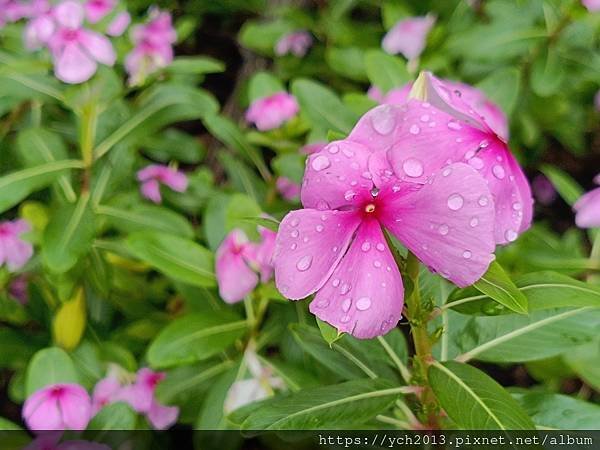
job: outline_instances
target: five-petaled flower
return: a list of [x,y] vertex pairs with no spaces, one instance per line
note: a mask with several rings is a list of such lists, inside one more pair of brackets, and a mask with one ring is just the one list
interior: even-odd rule
[[250,123],[255,124],[258,129],[262,131],[266,131],[277,128],[295,116],[299,111],[299,106],[294,96],[284,92],[280,92],[255,100],[250,106],[246,113],[246,120]]
[[274,51],[277,56],[282,56],[288,54],[292,54],[297,57],[300,58],[304,57],[311,46],[313,41],[312,36],[306,31],[300,30],[286,34],[279,39],[275,45]]
[[185,174],[173,168],[164,165],[152,164],[137,172],[137,177],[141,184],[140,191],[143,196],[155,203],[162,203],[162,197],[160,191],[160,184],[164,184],[176,192],[184,192],[188,186],[188,180]]
[[415,60],[419,57],[425,48],[427,37],[435,22],[435,17],[431,15],[421,17],[412,17],[400,20],[387,32],[382,42],[382,47],[388,54],[396,54],[401,53],[410,61]]
[[[385,105],[373,109],[360,120],[347,139],[330,143],[324,150],[309,156],[301,194],[304,209],[291,212],[283,219],[277,236],[274,261],[277,288],[289,299],[300,299],[317,292],[309,309],[322,320],[359,338],[369,338],[386,333],[395,327],[401,316],[403,304],[403,285],[399,270],[387,242],[384,230],[393,235],[418,257],[425,265],[460,286],[472,284],[484,274],[493,258],[494,244],[494,201],[486,182],[476,169],[462,162],[445,165],[426,164],[436,156],[430,151],[418,156],[424,161],[412,160],[405,167],[420,180],[411,181],[396,177],[387,159],[387,152],[401,141],[412,141],[415,135],[404,119],[411,117],[406,108]],[[428,104],[420,104],[421,114],[437,114]]]
[[84,430],[87,426],[91,417],[91,400],[86,390],[78,384],[53,384],[40,389],[27,398],[23,407],[23,417],[30,430]]

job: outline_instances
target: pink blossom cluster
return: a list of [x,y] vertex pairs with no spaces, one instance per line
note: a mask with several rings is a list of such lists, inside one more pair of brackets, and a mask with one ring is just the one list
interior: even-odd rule
[[93,416],[98,413],[103,406],[119,401],[127,403],[137,412],[145,415],[155,429],[167,429],[176,422],[179,412],[178,407],[171,407],[160,404],[155,397],[156,385],[165,378],[165,374],[142,367],[138,372],[135,379],[132,383],[121,383],[117,375],[113,373],[98,382],[91,397],[83,387],[74,383],[62,383],[50,385],[40,389],[28,397],[23,407],[23,417],[29,429],[34,431],[53,430],[85,430]]
[[29,223],[22,219],[20,220],[8,221],[0,222],[0,266],[5,265],[9,272],[14,272],[22,268],[33,255],[33,247],[31,243],[23,239],[23,235],[31,230]]
[[250,106],[246,113],[246,121],[253,124],[261,131],[266,131],[278,128],[299,113],[299,106],[294,96],[285,92],[277,92],[277,93],[255,100]]
[[162,202],[162,196],[160,190],[160,185],[162,184],[177,192],[185,192],[188,186],[188,180],[185,174],[171,167],[163,165],[152,164],[137,172],[137,180],[141,183],[140,190],[142,196],[158,204]]
[[462,287],[472,284],[484,274],[494,257],[495,245],[512,242],[530,226],[533,202],[528,181],[506,143],[507,130],[500,124],[489,123],[483,113],[487,108],[480,93],[467,86],[439,80],[430,73],[423,73],[417,83],[422,93],[397,104],[387,104],[374,108],[362,117],[346,139],[329,143],[325,148],[309,156],[301,191],[303,209],[291,212],[282,220],[277,236],[273,259],[276,285],[282,294],[290,299],[301,299],[316,294],[310,305],[311,312],[338,329],[360,338],[370,338],[384,334],[396,326],[402,314],[404,290],[399,270],[388,242],[393,235],[431,270]]
[[264,283],[270,280],[273,273],[272,258],[276,233],[263,227],[258,227],[260,235],[260,242],[251,242],[244,231],[240,229],[234,229],[227,235],[217,250],[215,269],[221,298],[228,303],[233,303],[243,300],[258,285],[259,281]]

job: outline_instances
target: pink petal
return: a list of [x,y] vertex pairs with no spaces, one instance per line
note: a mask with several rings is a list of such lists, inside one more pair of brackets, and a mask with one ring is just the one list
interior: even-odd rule
[[54,68],[56,77],[67,83],[75,84],[84,82],[91,78],[96,71],[97,67],[96,62],[90,58],[90,56],[83,52],[79,45],[75,43],[68,43],[64,48],[61,54],[54,58]]
[[25,402],[22,412],[24,420],[28,428],[35,431],[40,430],[58,430],[63,429],[63,424],[57,400],[50,395],[51,390],[47,387],[39,390],[32,394]]
[[47,43],[55,30],[55,25],[53,20],[47,15],[42,15],[29,21],[25,28],[24,35],[24,39],[26,47],[29,50],[39,49],[43,45]]
[[595,12],[600,11],[600,0],[582,0],[582,4],[591,12]]
[[72,0],[65,0],[57,5],[53,10],[54,16],[60,26],[72,29],[78,29],[83,24],[84,16],[84,8],[78,1]]
[[229,303],[234,303],[243,300],[257,285],[259,280],[257,274],[249,267],[244,255],[244,249],[248,244],[248,240],[245,234],[241,230],[235,229],[228,234],[217,250],[216,255],[216,259],[215,270],[219,288],[219,292],[222,299]]
[[398,105],[386,104],[373,108],[361,117],[349,135],[347,141],[355,142],[364,146],[371,152],[378,151],[385,151],[400,140],[404,124],[403,119],[407,107]]
[[[493,258],[494,245],[494,201],[485,181],[476,170],[463,163],[456,163],[446,167],[431,177],[421,189],[410,192],[401,191],[391,194],[390,198],[385,197],[385,209],[381,217],[383,224],[431,270],[439,273],[461,287],[472,284],[484,274]],[[387,191],[379,196],[390,195]]]
[[308,143],[304,145],[304,146],[299,149],[300,153],[309,155],[315,153],[316,153],[323,149],[327,144],[327,142],[321,141],[316,141],[318,142]]
[[32,256],[33,254],[33,247],[31,243],[24,241],[17,237],[5,240],[3,245],[5,254],[6,263],[9,271],[13,272],[23,267]]
[[174,424],[175,424],[179,415],[179,407],[170,407],[162,405],[155,401],[153,401],[151,406],[147,414],[148,419],[152,425],[156,430],[164,430],[170,428]]
[[158,180],[173,190],[179,192],[183,192],[187,189],[188,185],[188,181],[187,176],[183,173],[169,167],[165,167],[161,172]]
[[295,201],[299,199],[300,193],[300,185],[285,177],[278,177],[276,184],[277,189],[281,196],[285,199],[289,201]]
[[273,254],[274,254],[276,238],[277,234],[270,230],[259,226],[259,230],[261,237],[261,241],[258,245],[254,256],[259,268],[262,283],[268,282],[271,278],[273,274]]
[[250,123],[254,123],[259,130],[264,131],[274,129],[279,127],[293,117],[299,112],[299,106],[295,98],[291,95],[285,92],[279,92],[272,95],[254,101],[246,113],[246,120]]
[[109,376],[98,381],[94,388],[92,398],[92,411],[94,415],[104,406],[113,402],[115,397],[121,388],[121,384],[117,378],[109,375]]
[[573,208],[576,212],[576,223],[579,228],[591,228],[600,227],[600,188],[596,188],[588,192],[578,199]]
[[319,152],[308,156],[301,194],[301,201],[305,208],[326,209],[334,209],[359,203],[362,199],[363,192],[368,192],[373,185],[368,169],[368,159],[370,152],[364,146],[345,140],[332,142]]
[[358,338],[366,339],[385,334],[396,326],[401,317],[403,302],[403,287],[401,275],[386,242],[379,223],[374,219],[362,223],[349,250],[325,285],[319,290],[310,306],[310,311],[342,332],[349,333]]
[[88,0],[85,4],[85,8],[87,20],[91,23],[96,23],[103,19],[107,14],[111,12],[115,5],[115,0]]
[[145,182],[143,182],[140,189],[142,196],[150,200],[155,203],[160,204],[162,200],[159,183],[156,179],[152,179]]
[[312,37],[307,31],[295,31],[297,32],[290,33],[283,36],[279,39],[275,46],[275,55],[282,56],[290,53],[300,58],[304,56],[312,44]]
[[232,384],[227,394],[224,404],[224,411],[228,413],[254,402],[267,398],[269,395],[265,388],[259,380],[252,378],[237,381]]
[[97,61],[108,66],[112,66],[116,60],[116,54],[109,39],[103,35],[92,31],[83,30],[81,34],[81,44],[92,57]]
[[155,164],[151,164],[142,169],[137,172],[137,177],[138,181],[146,181],[153,178],[158,178],[164,169],[162,169],[166,166]]
[[424,49],[426,44],[427,35],[435,22],[435,18],[429,15],[424,17],[415,17],[401,20],[386,34],[382,42],[382,47],[387,53],[392,54],[402,53],[406,58],[410,60],[418,58]]
[[131,16],[126,10],[120,13],[111,21],[106,30],[106,33],[111,36],[121,36],[125,31],[129,25],[131,21]]
[[291,299],[301,299],[320,289],[331,275],[345,253],[360,222],[360,216],[352,211],[340,211],[334,210],[320,211],[312,209],[304,209],[290,212],[281,222],[277,236],[275,250],[273,259],[275,271],[275,278],[277,287],[284,296]]
[[84,430],[87,426],[91,418],[91,401],[89,395],[81,386],[75,385],[66,385],[66,391],[64,395],[59,398],[59,403],[61,410],[62,417],[65,427],[71,430]]

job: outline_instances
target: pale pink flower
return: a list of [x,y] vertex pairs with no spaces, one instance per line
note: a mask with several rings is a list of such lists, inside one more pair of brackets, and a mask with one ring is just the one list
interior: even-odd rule
[[582,0],[582,4],[591,12],[596,12],[600,11],[600,0]]
[[106,30],[106,33],[111,36],[121,36],[125,31],[129,25],[131,21],[131,16],[127,11],[123,11],[116,16],[109,24]]
[[28,397],[23,407],[23,417],[29,429],[36,431],[41,430],[85,430],[91,418],[91,400],[85,389],[77,384],[54,384],[40,389]]
[[594,105],[596,110],[600,112],[600,90],[598,90],[595,95],[594,98]]
[[7,23],[12,23],[24,18],[29,17],[31,11],[29,4],[20,0],[0,0],[0,27],[4,26]]
[[46,0],[36,0],[30,4],[29,18],[30,19],[25,28],[24,33],[24,39],[25,45],[28,50],[33,50],[38,49],[47,44],[54,32],[56,27],[50,3]]
[[[301,194],[304,209],[290,212],[281,222],[277,236],[274,260],[276,286],[288,299],[302,299],[316,292],[310,311],[342,332],[347,332],[359,338],[370,338],[387,333],[396,326],[401,316],[403,304],[403,285],[400,273],[384,234],[385,229],[409,249],[429,268],[462,287],[472,284],[484,274],[493,257],[494,245],[494,201],[485,180],[475,169],[462,162],[433,168],[425,162],[410,161],[406,167],[412,175],[426,176],[424,182],[397,179],[387,160],[386,151],[408,137],[402,131],[404,107],[385,105],[373,109],[362,117],[347,139],[330,143],[324,150],[309,157]],[[422,107],[421,115],[433,113],[428,108]],[[422,158],[435,158],[431,150]]]
[[110,66],[115,63],[116,55],[108,38],[96,32],[83,28],[84,14],[83,6],[75,0],[66,0],[56,6],[53,11],[55,20],[57,24],[57,30],[47,42],[53,58],[55,73],[58,78],[67,83],[81,83],[91,78],[97,69],[97,62]]
[[405,105],[396,110],[395,125],[392,134],[396,139],[387,155],[396,175],[401,179],[413,182],[426,182],[427,174],[453,162],[466,162],[484,177],[495,200],[496,223],[495,230],[496,244],[506,244],[513,241],[532,224],[533,202],[530,185],[522,169],[506,143],[503,134],[508,132],[497,123],[493,128],[477,109],[476,95],[462,85],[439,80],[429,73],[423,73],[420,78],[428,102],[411,100]]
[[299,58],[304,57],[311,46],[313,41],[312,36],[307,31],[299,30],[282,36],[277,42],[274,49],[276,56],[282,56],[288,54],[292,54]]
[[173,50],[172,45],[177,40],[176,32],[172,25],[171,15],[167,12],[161,11],[156,8],[152,8],[149,13],[150,19],[147,24],[135,26],[132,30],[132,40],[135,45],[133,50],[127,56],[125,62],[125,67],[130,77],[128,82],[132,85],[142,84],[147,76],[162,68],[167,66],[173,61]]
[[412,83],[409,83],[400,88],[396,88],[389,90],[385,95],[381,90],[375,86],[371,86],[367,92],[367,96],[373,100],[381,104],[404,104],[408,99],[408,95],[412,87]]
[[[573,207],[573,209],[576,213],[576,225],[580,228],[595,228],[600,227],[600,187],[592,190],[586,193],[579,198]],[[595,184],[600,184],[600,174],[594,178]]]
[[304,145],[304,146],[300,148],[299,152],[303,154],[309,155],[318,152],[327,145],[327,141],[316,141],[318,142],[308,143]]
[[249,123],[253,123],[261,131],[266,131],[278,128],[283,124],[295,116],[299,111],[299,106],[294,96],[284,92],[280,92],[255,100],[250,106],[246,113],[246,119]]
[[116,5],[116,0],[87,0],[85,3],[85,9],[86,17],[89,22],[93,24],[98,22],[101,20],[113,10]]
[[401,20],[394,25],[386,34],[382,42],[382,47],[388,54],[396,54],[401,53],[409,60],[415,60],[420,56],[425,47],[428,35],[435,22],[435,17],[431,15],[421,17],[413,17]]
[[531,187],[535,197],[538,202],[544,205],[548,205],[552,203],[557,197],[557,193],[555,188],[551,181],[544,175],[540,174],[533,179]]
[[11,280],[8,289],[9,295],[16,300],[22,305],[27,304],[28,300],[28,281],[26,275],[20,275]]
[[296,183],[288,178],[284,177],[279,177],[276,182],[277,189],[283,198],[289,201],[294,201],[298,199],[300,195],[300,184]]
[[188,181],[187,177],[184,173],[165,165],[152,164],[137,172],[137,178],[141,183],[141,195],[157,204],[162,202],[162,197],[160,191],[160,184],[164,184],[176,192],[185,192],[188,186]]
[[250,241],[242,230],[234,229],[225,238],[217,250],[216,257],[215,270],[221,298],[228,303],[235,303],[244,299],[259,284],[259,273],[261,282],[266,282],[272,277],[272,258],[275,242],[275,233],[263,227],[258,227],[261,235],[261,241],[257,243]]
[[33,255],[33,248],[32,244],[22,239],[22,235],[32,230],[29,225],[25,220],[10,221],[0,222],[0,266],[5,264],[11,273],[23,267]]

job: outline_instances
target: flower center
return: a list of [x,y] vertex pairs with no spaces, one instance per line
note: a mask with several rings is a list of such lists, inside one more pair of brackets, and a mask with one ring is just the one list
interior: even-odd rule
[[375,211],[376,207],[374,203],[370,203],[365,206],[364,211],[369,214],[373,213]]

